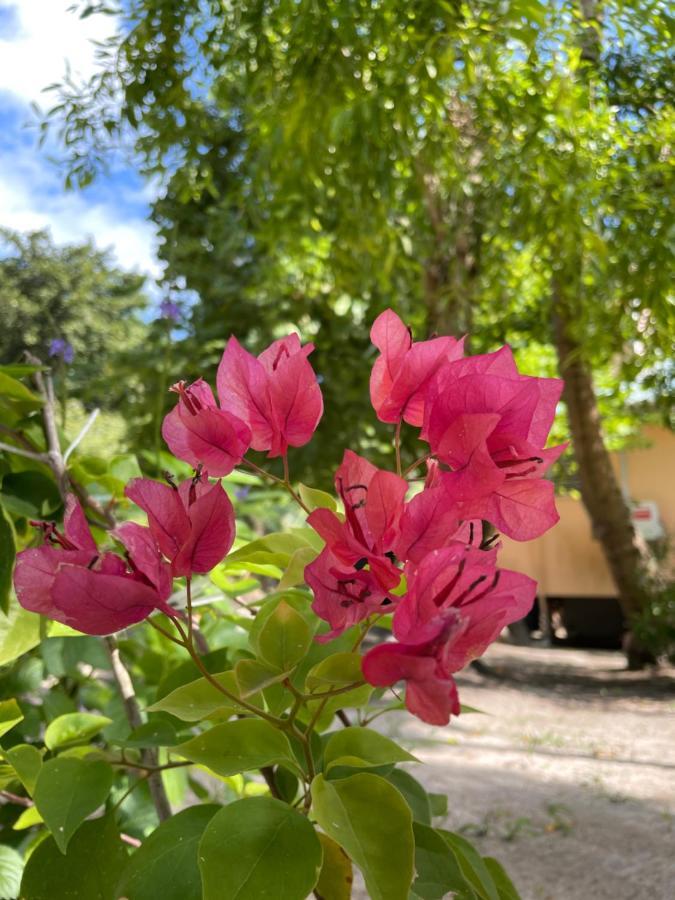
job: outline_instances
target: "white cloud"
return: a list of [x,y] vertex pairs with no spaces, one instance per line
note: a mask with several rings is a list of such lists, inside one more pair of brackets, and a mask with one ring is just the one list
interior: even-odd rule
[[[66,192],[62,184],[62,176],[41,150],[26,141],[22,126],[32,118],[28,105],[30,101],[40,102],[42,89],[48,84],[63,78],[68,60],[73,75],[87,78],[96,67],[92,39],[102,40],[114,29],[114,20],[106,16],[94,15],[82,20],[68,10],[74,0],[22,0],[7,4],[0,0],[0,54],[0,121],[4,130],[0,137],[0,225],[17,230],[49,228],[58,243],[78,242],[91,238],[99,248],[111,248],[120,265],[156,277],[161,273],[156,257],[157,238],[153,225],[144,218],[144,209],[156,194],[157,186],[148,182],[131,191],[125,172],[84,192]],[[3,116],[3,104],[8,117]]]
[[160,268],[155,255],[157,240],[153,225],[141,216],[131,216],[122,209],[109,202],[91,201],[87,194],[59,191],[59,175],[47,162],[23,151],[19,158],[12,154],[0,154],[0,225],[17,230],[30,230],[49,228],[57,242],[78,242],[91,238],[99,248],[111,247],[118,262],[124,268],[135,269],[155,277],[159,275]]
[[3,6],[10,11],[11,21],[17,25],[6,29],[6,36],[0,35],[0,91],[6,91],[24,102],[40,101],[42,90],[49,84],[62,79],[68,62],[74,75],[86,77],[95,69],[95,49],[91,40],[103,40],[111,35],[114,25],[109,16],[94,15],[80,21],[77,14],[68,11],[74,0],[19,0]]

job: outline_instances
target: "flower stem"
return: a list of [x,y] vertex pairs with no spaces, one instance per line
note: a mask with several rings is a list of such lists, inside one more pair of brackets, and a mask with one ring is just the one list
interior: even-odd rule
[[284,728],[285,720],[269,714],[245,700],[232,693],[220,684],[206,668],[198,653],[195,649],[190,636],[183,628],[177,618],[171,618],[182,639],[182,644],[205,679],[220,693],[236,706],[240,707],[278,727]]
[[396,426],[394,438],[394,444],[396,460],[396,470],[398,475],[402,476],[401,451],[401,437],[402,419],[399,419]]

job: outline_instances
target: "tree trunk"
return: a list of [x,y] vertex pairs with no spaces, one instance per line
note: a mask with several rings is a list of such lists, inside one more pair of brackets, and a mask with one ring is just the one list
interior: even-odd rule
[[[565,382],[563,398],[567,406],[571,436],[579,472],[582,499],[591,519],[595,538],[599,541],[616,585],[620,604],[629,629],[633,618],[643,609],[649,595],[649,578],[646,561],[639,548],[630,515],[604,443],[600,418],[591,373],[581,353],[581,348],[571,333],[568,311],[558,289],[554,284],[553,297],[554,336],[560,373]],[[637,643],[629,632],[625,647],[630,668],[640,668],[652,659]]]

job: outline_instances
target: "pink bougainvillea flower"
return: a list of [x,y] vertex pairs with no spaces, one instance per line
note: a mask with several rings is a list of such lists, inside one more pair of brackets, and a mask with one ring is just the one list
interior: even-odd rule
[[501,531],[517,540],[529,540],[542,534],[558,520],[551,483],[543,479],[544,473],[564,450],[566,445],[544,449],[562,387],[562,380],[525,377],[518,372],[510,349],[505,347],[495,353],[461,359],[444,365],[429,384],[422,437],[429,442],[432,452],[452,470],[441,475],[441,480],[462,518],[486,518]]
[[367,565],[385,592],[396,586],[400,579],[400,573],[391,557],[397,537],[408,483],[393,473],[381,470],[348,449],[335,476],[336,489],[344,504],[345,516],[344,522],[333,512],[327,509],[315,509],[306,520],[322,537],[333,554],[346,565],[353,566],[358,563],[363,567]]
[[178,404],[165,418],[162,427],[162,435],[172,453],[196,468],[201,464],[213,475],[219,477],[229,474],[240,462],[250,446],[251,438],[250,429],[241,419],[227,411],[218,408],[209,385],[200,378],[189,386],[183,380],[173,385],[171,390],[178,394]]
[[274,342],[256,358],[242,347],[235,337],[231,337],[222,356],[217,375],[217,387],[221,408],[247,423],[251,432],[251,446],[257,451],[267,451],[270,458],[285,455],[289,446],[300,447],[310,440],[323,413],[323,399],[315,374],[307,358],[314,348],[313,344],[301,345],[297,334],[293,333]]
[[411,712],[432,724],[447,724],[450,715],[460,711],[452,674],[483,653],[507,625],[522,618],[532,607],[537,583],[523,574],[495,568],[496,550],[484,551],[461,542],[456,543],[428,554],[418,566],[406,565],[407,592],[394,613],[393,631],[398,643],[389,643],[373,648],[364,658],[363,669],[366,680],[377,686],[391,685],[400,680],[407,681],[406,702]]
[[379,419],[385,422],[395,423],[403,420],[414,426],[421,426],[423,422],[426,391],[431,378],[443,363],[460,358],[463,352],[463,341],[450,337],[439,337],[415,343],[409,330],[393,310],[389,309],[379,315],[373,324],[371,331],[371,341],[380,351],[380,355],[374,363],[370,380],[370,394],[372,404]]
[[451,674],[447,672],[438,656],[438,652],[450,635],[452,628],[449,622],[448,633],[441,633],[436,641],[431,641],[426,644],[409,645],[397,643],[380,644],[367,652],[363,658],[362,668],[365,679],[372,685],[380,687],[391,686],[400,681],[406,681],[405,703],[408,710],[422,720],[433,725],[447,725],[452,715],[459,715],[460,705],[456,684]]
[[444,658],[450,672],[460,670],[472,659],[482,655],[489,644],[497,638],[505,626],[524,617],[533,605],[537,583],[521,573],[496,568],[496,547],[486,550],[457,541],[447,547],[431,552],[418,564],[406,565],[407,593],[394,614],[393,633],[398,640],[409,643],[421,643],[434,638],[441,627],[440,623],[448,609],[458,613],[465,624],[462,630],[456,632],[453,642],[446,649]]
[[13,578],[18,601],[25,609],[42,614],[84,633],[95,635],[110,634],[141,621],[157,609],[171,614],[165,602],[171,591],[170,573],[149,530],[135,525],[133,531],[123,525],[118,536],[128,552],[126,560],[113,553],[99,551],[91,533],[80,505],[74,495],[67,497],[63,533],[59,532],[53,523],[39,523],[48,543],[38,548],[26,550],[18,554]]
[[333,554],[328,548],[324,548],[317,558],[305,568],[305,581],[314,593],[312,608],[317,615],[331,626],[331,631],[317,638],[321,642],[330,641],[358,622],[390,605],[393,601],[387,595],[372,572],[346,564]]
[[125,489],[125,495],[146,512],[151,532],[162,553],[171,564],[172,575],[176,577],[209,572],[223,559],[231,547],[235,536],[234,508],[220,482],[209,483],[204,473],[175,486],[148,479],[133,479]]

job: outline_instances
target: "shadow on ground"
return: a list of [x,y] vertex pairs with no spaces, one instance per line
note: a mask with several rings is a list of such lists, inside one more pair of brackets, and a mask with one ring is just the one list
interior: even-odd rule
[[447,729],[432,728],[403,717],[390,729],[426,763],[414,773],[431,789],[449,794],[449,816],[442,824],[469,836],[484,854],[496,855],[507,868],[525,900],[670,900],[673,896],[673,850],[675,834],[675,680],[672,673],[622,673],[622,654],[604,651],[526,648],[495,645],[486,658],[488,673],[470,670],[459,677],[461,700],[489,714],[465,714]]

